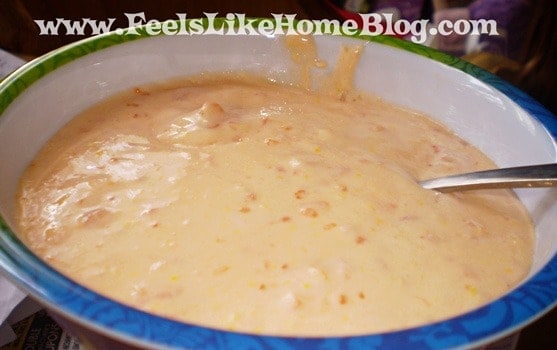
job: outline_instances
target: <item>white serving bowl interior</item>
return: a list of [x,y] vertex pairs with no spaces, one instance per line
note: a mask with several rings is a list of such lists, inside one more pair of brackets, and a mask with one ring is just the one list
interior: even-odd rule
[[[248,70],[275,78],[288,80],[295,68],[280,37],[252,36],[166,36],[146,37],[99,49],[72,60],[35,81],[10,103],[2,114],[0,121],[0,213],[8,225],[13,227],[14,197],[20,175],[44,143],[62,126],[83,109],[119,91],[141,85],[207,72],[238,70]],[[493,86],[455,67],[393,46],[349,37],[316,36],[319,57],[330,64],[321,74],[334,66],[341,45],[364,45],[364,51],[355,73],[355,86],[394,103],[425,113],[449,126],[459,135],[485,152],[501,167],[557,162],[557,145],[545,126],[528,111]],[[516,191],[530,212],[535,223],[537,237],[534,261],[530,277],[534,276],[555,257],[557,249],[557,192],[553,189],[530,189]],[[86,325],[94,322],[80,319],[74,310],[61,308],[39,292],[43,286],[32,286],[33,282],[21,276],[15,268],[8,266],[5,274],[23,288],[61,314]],[[511,332],[545,312],[556,303],[552,300],[533,315],[504,329],[500,329],[471,341],[481,343]],[[15,73],[15,78],[8,78],[1,87],[17,85],[17,76],[36,68],[55,56],[59,57],[69,48],[62,48]],[[102,332],[108,332],[103,324],[92,327]],[[91,46],[94,39],[76,45]],[[123,339],[134,338],[125,333]]]

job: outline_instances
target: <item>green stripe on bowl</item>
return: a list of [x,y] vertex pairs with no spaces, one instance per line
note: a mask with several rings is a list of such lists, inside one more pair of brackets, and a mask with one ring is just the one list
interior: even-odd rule
[[36,59],[28,63],[17,70],[4,79],[0,84],[0,114],[4,112],[8,105],[27,88],[42,77],[64,65],[88,54],[119,44],[143,38],[149,36],[143,27],[137,28],[137,34],[127,34],[119,33],[115,31],[81,40],[59,48]]

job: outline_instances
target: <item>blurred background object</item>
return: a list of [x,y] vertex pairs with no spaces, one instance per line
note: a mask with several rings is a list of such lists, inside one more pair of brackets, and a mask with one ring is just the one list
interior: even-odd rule
[[460,19],[471,20],[496,20],[498,35],[462,35],[436,36],[432,43],[433,47],[453,55],[458,56],[501,77],[527,92],[555,114],[557,114],[557,2],[553,0],[325,0],[324,2],[346,11],[363,12],[376,12],[388,10],[403,19],[410,21],[428,18],[435,26],[445,19],[454,22]]

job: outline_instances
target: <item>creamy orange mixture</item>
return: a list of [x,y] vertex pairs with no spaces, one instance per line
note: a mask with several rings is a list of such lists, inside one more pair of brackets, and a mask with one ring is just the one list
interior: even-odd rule
[[243,76],[211,76],[160,85],[136,88],[83,112],[48,143],[24,174],[19,194],[19,231],[27,244],[50,264],[85,285],[122,302],[156,314],[224,329],[285,335],[336,335],[368,333],[397,329],[446,318],[484,304],[515,286],[528,273],[533,252],[533,228],[525,209],[509,191],[495,191],[443,194],[421,188],[415,180],[494,166],[488,158],[440,124],[418,114],[354,92],[333,96]]

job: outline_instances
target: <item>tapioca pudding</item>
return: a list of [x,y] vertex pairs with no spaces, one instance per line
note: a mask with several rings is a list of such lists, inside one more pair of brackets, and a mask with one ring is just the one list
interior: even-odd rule
[[525,209],[511,192],[496,190],[446,195],[421,188],[415,180],[447,174],[494,167],[493,163],[477,149],[427,117],[357,92],[334,96],[243,75],[202,76],[160,85],[137,87],[90,108],[71,121],[43,149],[24,174],[18,196],[18,221],[22,239],[48,263],[82,284],[122,302],[153,313],[188,322],[230,330],[283,335],[341,335],[380,332],[429,323],[473,309],[507,292],[528,274],[533,254],[533,227]]

